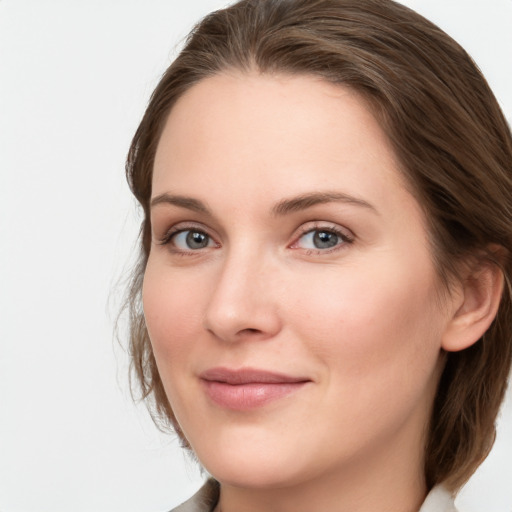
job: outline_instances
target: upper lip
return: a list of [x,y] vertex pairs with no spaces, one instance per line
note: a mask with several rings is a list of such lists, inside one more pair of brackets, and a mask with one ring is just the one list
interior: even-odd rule
[[231,369],[223,367],[217,367],[206,370],[200,374],[200,378],[207,381],[219,382],[234,385],[238,385],[254,383],[298,383],[312,380],[301,376],[299,377],[261,369],[249,368]]

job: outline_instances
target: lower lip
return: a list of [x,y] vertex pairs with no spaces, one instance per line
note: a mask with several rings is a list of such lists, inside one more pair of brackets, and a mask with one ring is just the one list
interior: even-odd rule
[[214,403],[224,408],[235,410],[249,410],[261,407],[271,402],[285,397],[297,391],[304,386],[307,382],[277,383],[249,383],[233,385],[222,382],[202,380],[207,395]]

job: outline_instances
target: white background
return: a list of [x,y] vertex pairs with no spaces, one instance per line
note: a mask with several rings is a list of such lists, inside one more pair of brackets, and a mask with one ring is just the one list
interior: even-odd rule
[[[135,238],[140,220],[124,179],[124,161],[128,146],[151,92],[191,25],[207,12],[224,4],[222,0],[86,0],[0,0],[0,512],[65,511],[117,512],[164,512],[186,498],[199,486],[201,480],[193,462],[187,461],[174,438],[157,433],[143,406],[134,406],[128,394],[126,356],[113,339],[113,327],[123,273],[135,253]],[[405,2],[439,24],[471,53],[488,78],[509,120],[512,116],[512,0],[410,0]],[[457,500],[467,512],[512,512],[512,398],[508,399],[502,413],[494,451]]]

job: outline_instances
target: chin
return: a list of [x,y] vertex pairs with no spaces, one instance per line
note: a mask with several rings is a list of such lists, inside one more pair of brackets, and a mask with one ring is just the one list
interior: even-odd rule
[[275,443],[269,442],[268,435],[264,437],[264,443],[260,443],[252,436],[246,435],[242,442],[237,442],[236,436],[231,436],[227,443],[219,442],[213,444],[198,446],[193,446],[196,456],[210,475],[223,484],[236,487],[253,488],[277,488],[290,485],[299,479],[301,463],[297,464],[295,450],[287,450],[287,446],[280,446]]
[[197,457],[211,476],[224,485],[248,489],[280,489],[297,486],[320,477],[339,464],[339,460],[333,458],[330,454],[323,453],[320,446],[310,446],[309,450],[303,439],[298,439],[291,433],[284,437],[280,436],[270,436],[267,428],[258,433],[254,429],[240,429],[237,433],[232,432],[223,439],[220,435],[216,443],[199,443],[200,446],[195,446]]
[[267,463],[268,461],[262,463],[254,462],[252,464],[244,463],[238,463],[234,464],[230,461],[226,461],[218,464],[213,464],[211,468],[206,468],[213,477],[224,485],[249,489],[276,489],[295,485],[301,481],[298,475],[291,471],[293,467],[291,461],[287,465]]

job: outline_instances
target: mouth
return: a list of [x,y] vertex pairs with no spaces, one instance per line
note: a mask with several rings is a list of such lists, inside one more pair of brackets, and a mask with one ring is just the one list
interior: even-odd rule
[[220,367],[209,369],[199,375],[206,394],[211,401],[220,407],[233,410],[249,410],[261,407],[269,403],[287,396],[299,390],[312,379],[255,369],[245,368],[234,370]]

